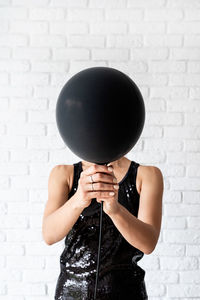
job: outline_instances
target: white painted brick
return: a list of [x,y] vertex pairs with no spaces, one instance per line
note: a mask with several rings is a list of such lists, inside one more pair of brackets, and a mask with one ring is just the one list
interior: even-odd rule
[[28,282],[39,283],[44,282],[42,283],[51,282],[56,282],[58,276],[57,275],[55,272],[49,272],[49,270],[25,270],[24,273],[24,282]]
[[8,31],[9,26],[8,25],[8,21],[6,20],[0,20],[0,33],[4,33]]
[[17,122],[25,122],[26,120],[26,116],[25,112],[19,112],[11,111],[13,112],[7,111],[1,111],[0,114],[0,119],[4,122],[16,123]]
[[69,67],[69,62],[65,61],[62,62],[58,61],[34,61],[31,66],[33,72],[50,72],[48,73],[55,72],[63,72],[68,71]]
[[71,0],[51,0],[50,5],[52,6],[68,8],[75,7],[86,7],[87,5],[87,0],[81,0],[77,1]]
[[[186,218],[184,217],[178,216],[172,217],[168,215],[164,217],[163,216],[162,227],[164,229],[182,229],[186,228]],[[182,246],[182,255],[184,254],[184,250],[183,252],[184,246]],[[176,255],[179,255],[178,252]],[[172,253],[170,254],[171,256],[172,254]],[[176,254],[173,254],[174,255]]]
[[189,21],[187,20],[192,21],[190,20],[195,21],[193,20],[198,21],[200,20],[200,9],[195,9],[197,8],[193,9],[188,9],[188,8],[184,10],[184,12],[185,20],[187,21]]
[[49,1],[47,0],[27,0],[29,1],[25,0],[12,0],[13,5],[16,6],[14,5],[19,6],[26,6],[30,7],[34,5],[35,6],[43,6],[47,5]]
[[161,9],[155,9],[149,8],[151,9],[145,10],[145,15],[144,17],[145,21],[164,21],[162,20],[169,21],[175,21],[183,19],[183,11],[180,9],[165,9],[167,8]]
[[40,273],[45,266],[45,263],[44,258],[36,256],[30,256],[32,255],[27,256],[27,255],[19,257],[14,255],[14,252],[12,256],[9,256],[9,260],[7,263],[8,268],[20,269],[22,268],[23,270],[30,269],[34,271],[36,271],[33,269],[38,269],[38,273],[39,271]]
[[17,283],[8,283],[7,288],[10,295],[20,295],[27,296],[32,295],[36,296],[41,295],[45,295],[45,284],[43,283],[29,283],[19,282]]
[[[196,216],[198,215],[198,211],[199,207],[197,204],[191,205],[193,204],[182,204],[180,203],[179,205],[173,204],[165,204],[165,214],[172,216],[178,216],[176,217],[183,216],[188,216],[188,215],[192,216]],[[171,180],[176,180],[180,182],[182,182],[186,179],[182,179],[183,178],[179,179],[173,179]],[[192,182],[191,179],[187,178],[187,180]]]
[[170,59],[177,60],[189,60],[187,59],[194,60],[198,60],[199,58],[199,48],[191,48],[187,47],[189,48],[184,48],[182,49],[178,48],[174,48],[170,50]]
[[131,22],[129,23],[130,29],[130,33],[139,34],[145,33],[146,34],[160,34],[165,32],[165,23],[161,22],[146,22],[142,21],[144,22]]
[[61,49],[53,49],[53,59],[56,60],[61,60],[78,59],[89,59],[89,50],[87,49],[69,48],[65,49],[63,48],[59,48]]
[[30,38],[30,46],[33,47],[64,47],[66,43],[66,40],[64,36],[48,35],[32,35]]
[[144,8],[155,7],[162,7],[165,3],[165,1],[163,0],[149,0],[148,2],[144,0],[128,0],[128,7],[140,7]]
[[11,107],[12,111],[16,111],[21,110],[19,111],[34,110],[42,110],[47,109],[47,104],[48,106],[47,99],[43,98],[33,98],[35,99],[29,98],[11,98],[10,101],[10,109]]
[[200,283],[200,280],[199,271],[181,271],[180,274],[180,283],[193,283],[197,284]]
[[60,92],[60,88],[59,87],[45,86],[47,87],[40,86],[42,87],[36,86],[34,89],[34,96],[40,98],[38,97],[48,98],[52,98],[52,96],[55,100],[57,98]]
[[121,9],[117,9],[111,8],[113,9],[107,9],[105,12],[105,18],[106,20],[121,21],[137,21],[142,20],[143,16],[143,13],[141,9],[128,9],[130,10],[119,8]]
[[188,87],[180,86],[181,87],[173,86],[170,86],[166,87],[151,87],[150,90],[150,96],[153,97],[165,97],[163,98],[169,100],[180,99],[188,99],[189,93],[189,89]]
[[190,216],[189,218],[188,216],[188,227],[191,228],[196,229],[200,229],[200,225],[199,220],[200,222],[200,217],[194,217]]
[[[193,257],[161,257],[160,259],[160,263],[161,269],[165,268],[165,270],[194,270],[198,268],[198,265],[197,258]],[[173,235],[174,237],[174,234]]]
[[199,0],[190,0],[192,1],[183,0],[185,1],[181,0],[168,0],[167,6],[172,7],[183,7],[187,8],[190,7],[188,8],[192,7],[192,8],[196,7],[196,8],[200,7],[200,5]]
[[49,9],[43,8],[30,8],[29,12],[29,16],[30,20],[49,20],[51,21],[56,20],[60,20],[64,19],[65,15],[65,11],[61,8],[47,8]]
[[104,18],[104,13],[102,9],[83,9],[79,8],[79,9],[72,8],[67,11],[67,19],[70,21],[77,21],[75,20],[84,21],[89,21],[87,20],[94,22],[98,21],[102,21]]
[[193,62],[188,62],[188,72],[195,73],[199,73],[200,71],[200,62],[196,61],[191,61]]
[[91,55],[92,59],[97,60],[106,60],[113,61],[111,60],[118,61],[116,60],[126,61],[128,60],[129,54],[127,49],[95,49],[91,51]]
[[[166,203],[180,203],[182,199],[181,196],[181,192],[179,191],[167,191],[167,193],[164,193],[163,197],[165,202]],[[164,170],[164,174],[169,175],[166,172],[166,170]],[[176,168],[176,164],[174,167]]]
[[94,8],[92,7],[105,8],[121,8],[126,7],[127,3],[127,1],[125,0],[108,0],[110,1],[104,0],[100,0],[102,1],[96,0],[89,0],[89,2],[88,6]]
[[193,99],[198,99],[200,96],[200,88],[198,87],[191,87],[190,90],[190,97]]
[[[12,215],[16,215],[31,214],[40,214],[42,210],[43,212],[44,206],[44,204],[38,203],[33,203],[19,202],[15,201],[17,202],[9,202],[8,205],[8,213],[10,213]],[[18,179],[19,184],[18,187],[16,183],[16,188],[24,188],[25,185],[26,187],[27,188],[41,188],[41,184],[40,183],[42,178],[39,179],[35,184],[35,186],[33,182],[35,177],[30,178],[30,185],[26,185],[28,183],[27,176],[26,177],[26,181],[24,176],[19,176],[21,177],[21,181],[25,180],[23,185],[21,184],[20,186],[20,182]],[[15,183],[13,179],[13,188],[15,188]],[[16,182],[17,184],[17,180],[16,178]]]
[[28,226],[28,218],[24,216],[16,216],[14,219],[13,216],[3,215],[5,216],[1,216],[1,219],[0,228],[4,229],[7,228],[11,229],[12,228],[18,228],[19,231],[19,228],[27,228]]
[[179,85],[192,86],[197,86],[199,82],[200,78],[200,74],[173,74],[169,75],[169,83],[170,85],[174,85],[181,86]]
[[108,35],[106,41],[106,43],[107,47],[111,47],[115,48],[121,47],[119,48],[124,48],[131,47],[129,48],[136,47],[140,47],[144,44],[143,43],[142,35],[138,35],[130,34],[127,33],[126,35]]
[[36,125],[36,124],[29,123],[31,124],[23,123],[19,124],[15,123],[11,125],[9,125],[7,126],[8,134],[12,136],[13,135],[20,136],[18,135],[27,136],[44,136],[45,134],[45,129],[44,125],[40,124]]
[[130,77],[134,78],[133,79],[139,87],[143,85],[152,86],[159,86],[166,85],[168,81],[167,75],[165,74],[154,74],[146,73],[142,74],[138,73],[134,74],[134,71],[132,75],[132,73],[130,73]]
[[199,190],[199,178],[172,178],[170,181],[171,189],[178,190],[194,190]]
[[181,34],[176,34],[165,35],[161,34],[147,35],[144,32],[144,45],[148,47],[179,47],[183,45],[183,38]]
[[200,45],[200,36],[198,35],[193,34],[195,35],[193,35],[189,34],[191,35],[187,34],[189,35],[184,35],[184,46],[189,47],[199,47]]
[[84,34],[88,33],[88,27],[86,23],[82,22],[77,22],[79,21],[73,22],[62,21],[58,22],[49,22],[50,32],[52,34],[66,35],[67,34]]
[[144,137],[142,138],[159,138],[163,136],[162,132],[163,132],[162,128],[154,126],[150,126],[146,127],[146,125],[143,130],[142,136]]
[[18,258],[25,254],[24,249],[24,247],[22,245],[13,243],[5,242],[7,243],[2,242],[4,243],[0,243],[1,255],[9,256],[8,257],[13,255],[13,252]]
[[0,47],[0,59],[6,59],[10,57],[11,55],[11,49],[10,49],[7,47]]
[[19,59],[43,59],[45,60],[49,58],[50,56],[50,50],[47,48],[38,48],[34,47],[30,48],[22,47],[18,47],[13,50],[13,57]]
[[179,295],[179,297],[190,297],[188,298],[194,297],[198,297],[199,299],[200,293],[200,289],[199,285],[193,284],[175,284],[173,285],[169,285],[168,289],[168,293],[169,297],[177,297],[175,296]]
[[[195,112],[199,112],[200,110],[200,103],[196,101],[193,101],[191,100],[187,102],[183,102],[182,99],[181,100],[171,101],[171,100],[167,102],[167,110],[170,112],[185,112],[185,120],[189,119],[188,118],[187,115],[189,115],[191,112],[195,117]],[[198,125],[198,120],[194,120],[194,124],[196,122]],[[186,123],[186,125],[189,125],[189,123],[187,120]],[[196,116],[198,115],[197,113]],[[192,123],[191,125],[193,125]]]
[[190,127],[184,126],[180,127],[178,126],[176,127],[168,127],[164,128],[164,136],[168,138],[182,138],[186,139],[197,138],[197,140],[200,136],[200,132],[198,127]]
[[[154,255],[162,256],[166,257],[164,256],[183,256],[185,252],[185,246],[183,245],[175,245],[167,244],[167,247],[165,243],[158,243],[156,247],[153,253],[154,253]],[[159,272],[161,272],[162,273],[164,271],[159,270]],[[150,272],[151,274],[151,271],[148,271],[148,273]],[[170,219],[172,219],[171,217]]]
[[10,59],[5,59],[0,61],[0,71],[15,72],[25,72],[30,70],[30,65],[28,61],[14,61]]
[[36,34],[43,34],[47,33],[48,27],[48,26],[47,22],[42,21],[40,22],[31,21],[27,20],[28,21],[11,21],[10,26],[10,31],[13,32],[21,33]]
[[166,48],[161,48],[145,47],[147,48],[137,49],[131,49],[131,59],[134,60],[141,60],[139,59],[148,60],[150,59],[157,60],[167,59],[168,55],[168,49]]
[[117,22],[105,21],[103,22],[99,22],[91,23],[90,29],[90,33],[93,34],[126,34],[127,32],[127,24],[124,22],[117,21],[119,22]]
[[167,26],[167,33],[174,34],[180,33],[185,34],[198,34],[200,31],[200,22],[169,22]]
[[146,121],[147,125],[182,125],[183,121],[182,116],[180,113],[170,113],[166,114],[166,112],[149,112],[147,116],[146,117]]
[[37,85],[44,85],[44,86],[48,84],[49,80],[49,75],[47,74],[29,73],[22,74],[18,73],[16,74],[11,75],[11,84],[14,85],[20,86],[24,85],[28,86]]
[[164,99],[158,98],[153,98],[149,100],[147,100],[149,101],[145,103],[145,106],[147,110],[151,112],[152,111],[166,111],[166,101]]
[[28,42],[28,38],[27,37],[23,35],[9,34],[10,35],[6,34],[1,34],[0,39],[0,46],[6,46],[10,47],[11,45],[11,47],[18,46],[27,46]]
[[178,274],[174,272],[168,271],[163,271],[159,270],[158,272],[154,271],[147,271],[149,272],[145,274],[145,279],[150,283],[164,283],[162,282],[169,283],[177,283],[178,281]]
[[20,230],[11,229],[7,229],[7,241],[10,242],[31,242],[40,241],[43,239],[42,236],[41,230],[32,229],[28,228],[30,229],[22,229],[19,231]]
[[155,61],[157,62],[152,61],[154,62],[149,62],[149,72],[158,73],[182,73],[186,71],[186,63],[183,61],[178,61],[180,62],[174,61]]
[[183,196],[183,201],[184,203],[199,204],[200,202],[200,192],[198,191],[184,191],[182,192]]
[[198,256],[199,258],[200,254],[200,249],[199,245],[186,245],[186,255],[189,256]]
[[0,85],[7,85],[9,82],[9,77],[7,73],[3,72],[4,73],[0,73]]
[[26,19],[28,15],[28,12],[26,8],[12,7],[0,7],[0,13],[1,19],[10,20]]
[[93,36],[75,35],[71,35],[73,36],[69,36],[67,42],[68,40],[68,46],[71,47],[92,47],[103,48],[105,44],[105,37],[101,36]]

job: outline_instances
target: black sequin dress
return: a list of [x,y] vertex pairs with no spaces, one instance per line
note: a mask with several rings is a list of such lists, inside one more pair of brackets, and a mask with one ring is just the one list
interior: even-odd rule
[[[84,209],[65,239],[65,247],[60,257],[60,273],[57,281],[54,300],[93,300],[95,287],[99,236],[100,210],[100,204],[96,200],[92,199],[91,205]],[[118,230],[109,216],[103,210],[102,227],[101,250],[100,258],[98,284],[96,300],[144,300],[148,299],[144,278],[146,272],[136,263],[142,258],[144,253],[127,242]],[[138,163],[132,161],[124,178],[119,182],[118,199],[119,203],[137,217],[139,205],[139,195],[136,189],[136,178]],[[78,180],[82,171],[82,162],[74,163],[74,176],[72,188],[68,197],[69,198],[76,192],[78,184]]]

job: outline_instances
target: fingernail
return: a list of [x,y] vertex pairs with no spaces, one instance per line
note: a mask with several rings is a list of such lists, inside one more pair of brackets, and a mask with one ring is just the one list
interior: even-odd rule
[[117,179],[115,177],[113,180],[114,183],[117,183]]
[[118,185],[114,185],[115,190],[116,189],[119,189],[119,186]]
[[109,167],[108,166],[108,171],[112,172],[113,170],[113,168]]
[[110,192],[109,195],[113,196],[115,193],[114,192]]

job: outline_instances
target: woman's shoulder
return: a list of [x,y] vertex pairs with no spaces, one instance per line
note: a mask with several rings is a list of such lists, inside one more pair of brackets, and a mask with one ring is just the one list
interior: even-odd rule
[[57,180],[64,182],[65,184],[67,183],[70,188],[71,184],[71,183],[73,176],[74,165],[66,164],[59,164],[54,166],[53,166],[50,172],[50,175],[55,178],[55,180],[59,179]]
[[158,179],[162,179],[163,178],[162,171],[157,166],[149,165],[145,165],[139,164],[138,169],[138,175],[141,180],[141,182],[144,178],[147,179],[149,178],[150,179],[153,177]]

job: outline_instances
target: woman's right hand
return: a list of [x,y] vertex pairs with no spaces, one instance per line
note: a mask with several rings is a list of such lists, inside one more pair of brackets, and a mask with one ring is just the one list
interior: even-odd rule
[[[102,165],[94,164],[82,171],[80,177],[78,181],[78,187],[76,192],[78,196],[77,198],[78,204],[78,206],[84,209],[85,208],[89,206],[93,198],[103,198],[110,197],[109,192],[117,192],[113,185],[117,185],[116,180],[116,179],[113,175],[113,168],[106,165]],[[93,183],[93,190],[92,187],[92,183],[90,175],[91,177],[92,175]]]

